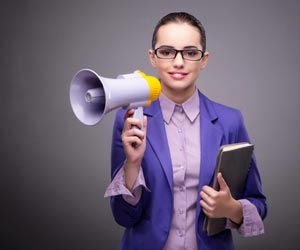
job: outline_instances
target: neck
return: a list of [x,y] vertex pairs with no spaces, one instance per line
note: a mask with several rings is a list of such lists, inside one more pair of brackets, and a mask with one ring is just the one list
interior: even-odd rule
[[177,104],[181,104],[188,100],[194,93],[196,90],[196,86],[193,87],[193,88],[182,90],[172,90],[164,88],[162,88],[162,91],[166,97],[172,101]]

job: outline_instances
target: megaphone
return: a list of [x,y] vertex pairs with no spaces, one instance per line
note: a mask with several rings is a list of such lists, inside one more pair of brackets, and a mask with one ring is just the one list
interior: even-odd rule
[[136,71],[130,74],[119,75],[116,79],[107,78],[100,76],[94,71],[90,69],[81,69],[74,75],[70,85],[70,91],[69,91],[71,107],[76,117],[85,125],[94,125],[101,121],[104,115],[113,110],[122,107],[126,109],[133,108],[139,110],[143,107],[149,105],[158,98],[161,90],[161,86],[159,80],[153,76],[147,75],[141,71]]

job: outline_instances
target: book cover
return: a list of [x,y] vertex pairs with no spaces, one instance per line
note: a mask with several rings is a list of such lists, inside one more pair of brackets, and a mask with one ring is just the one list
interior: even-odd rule
[[[251,161],[252,154],[254,149],[254,145],[247,142],[238,143],[223,145],[221,146],[218,153],[217,160],[212,187],[216,190],[219,190],[219,185],[217,179],[217,173],[221,172],[223,177],[227,184],[231,192],[232,197],[236,199],[240,199],[244,191],[245,183],[249,169]],[[209,236],[213,235],[225,230],[226,224],[226,218],[208,218],[206,215],[204,222],[204,231],[206,231]]]

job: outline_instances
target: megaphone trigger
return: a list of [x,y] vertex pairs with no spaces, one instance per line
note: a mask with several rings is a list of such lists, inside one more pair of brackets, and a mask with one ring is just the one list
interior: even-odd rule
[[143,107],[139,107],[137,108],[136,108],[134,112],[133,117],[139,119],[141,123],[141,128],[143,128],[143,119],[144,121]]

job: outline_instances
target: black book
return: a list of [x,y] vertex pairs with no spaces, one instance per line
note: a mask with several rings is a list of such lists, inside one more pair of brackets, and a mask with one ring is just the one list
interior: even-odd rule
[[[249,169],[254,148],[254,145],[247,142],[238,143],[223,145],[221,146],[218,153],[216,166],[214,174],[213,184],[212,186],[215,190],[219,190],[219,185],[217,179],[217,173],[221,172],[223,177],[227,184],[231,192],[233,198],[238,199],[242,197],[244,191],[245,183]],[[210,236],[214,235],[226,229],[226,218],[208,218],[206,215],[204,222],[203,229]]]

